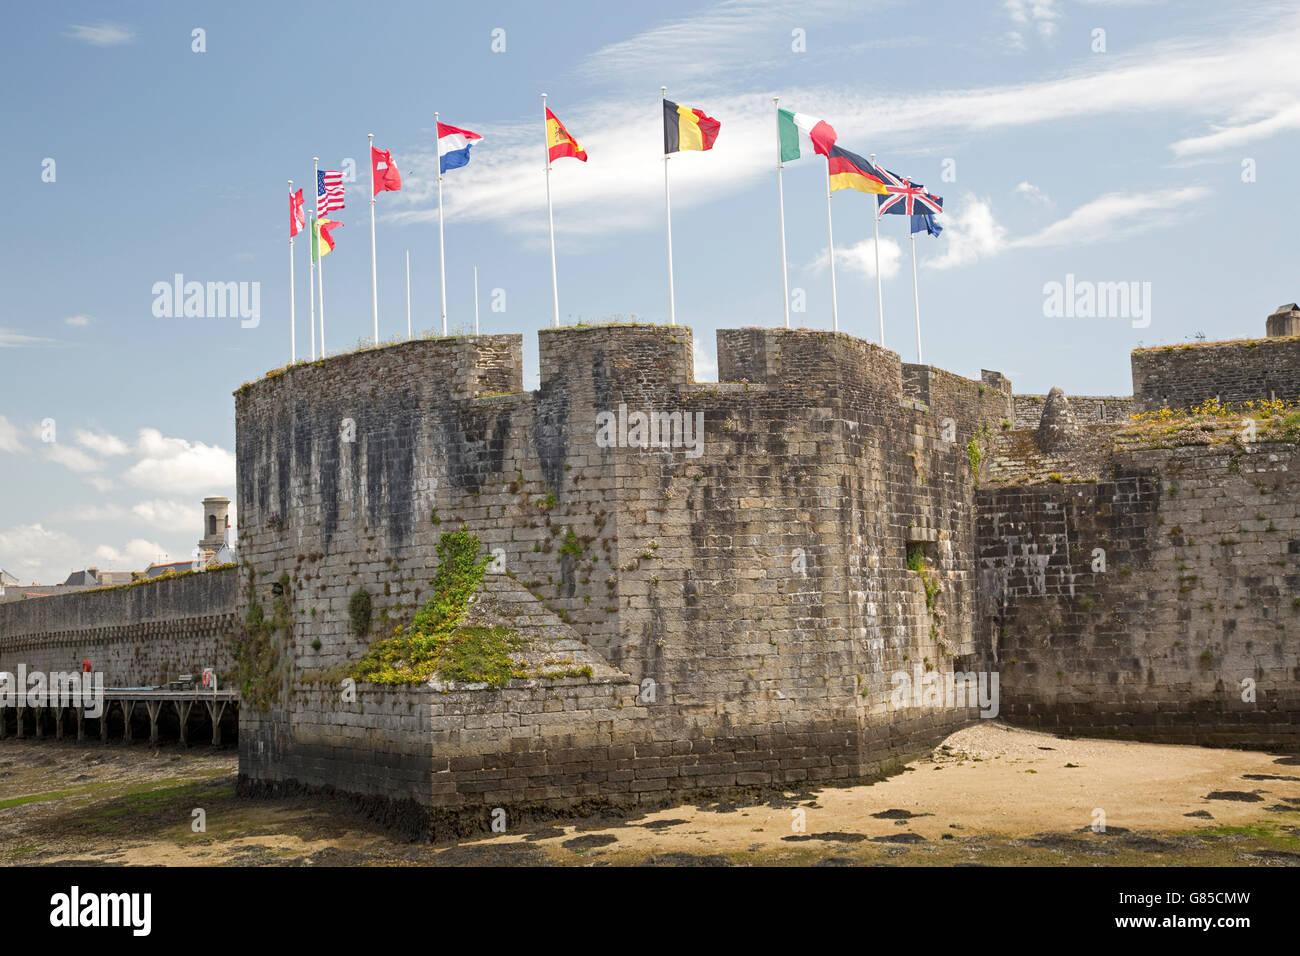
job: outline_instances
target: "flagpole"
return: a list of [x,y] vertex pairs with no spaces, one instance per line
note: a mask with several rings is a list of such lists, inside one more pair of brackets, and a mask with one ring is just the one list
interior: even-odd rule
[[478,283],[478,270],[476,265],[474,268],[474,290],[475,312],[475,335],[479,336],[479,306]]
[[409,270],[409,250],[406,250],[405,256],[406,268],[406,290],[407,310],[408,340],[412,338],[411,319],[410,273]]
[[[664,158],[664,171],[667,235],[667,248],[669,287],[670,311],[670,325],[675,326],[675,301],[671,228],[671,208],[669,182],[669,154],[665,151]],[[666,101],[666,86],[661,86],[661,98]]]
[[[317,238],[317,277],[319,284],[319,299],[320,307],[319,311],[321,358],[326,357],[325,340],[325,313],[323,283],[323,258],[320,254],[320,242]],[[314,166],[316,173],[314,180],[316,184],[316,217],[318,225],[321,217],[319,181],[318,157],[314,157]]]
[[786,239],[784,217],[783,188],[783,167],[780,137],[779,97],[774,96],[773,100],[777,123],[778,181],[778,191],[781,235],[781,248],[783,291],[785,326],[789,329],[790,323],[788,274]]
[[838,319],[833,240],[831,213],[831,198],[832,192],[830,166],[830,155],[828,150],[826,155],[827,187],[828,254],[829,254],[833,324],[834,331],[838,331]]
[[[296,362],[296,347],[294,270],[294,258],[293,253],[294,239],[291,234],[289,241],[290,283],[289,288],[290,310],[291,348],[291,365]],[[288,183],[291,206],[291,218],[293,215],[293,182],[290,178]]]
[[915,232],[910,234],[914,294],[917,352],[917,364],[922,364],[921,333],[919,310],[919,296],[917,280],[917,272],[915,250]]
[[372,306],[373,336],[375,344],[378,345],[377,277],[377,266],[375,232],[375,205],[373,141],[374,133],[368,134],[369,148],[368,154],[370,169],[371,196],[369,201],[371,217],[372,273]]
[[546,162],[546,190],[550,244],[553,296],[554,326],[559,327],[558,292],[558,287],[556,267],[556,255],[552,206],[549,176],[551,168],[550,159],[549,126],[546,115],[546,105],[547,93],[541,93],[543,109],[544,139],[544,150]]
[[309,249],[309,270],[310,316],[311,338],[311,352],[312,362],[316,360],[315,284],[315,272],[316,262],[315,251],[317,246],[316,225],[314,216],[309,223],[310,232]]
[[[445,264],[445,246],[443,212],[441,156],[439,151],[439,171],[437,179],[440,264],[442,335],[447,336],[447,316],[446,293]],[[440,139],[438,127],[439,123],[439,113],[435,111],[435,140]]]
[[[883,302],[882,281],[879,257],[879,201],[873,197],[874,206],[873,212],[874,246],[878,307],[879,335],[879,343],[883,348]],[[876,154],[872,153],[869,158],[874,168]]]

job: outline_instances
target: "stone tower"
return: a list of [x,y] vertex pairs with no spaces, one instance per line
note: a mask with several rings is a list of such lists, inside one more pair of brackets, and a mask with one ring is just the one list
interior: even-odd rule
[[1267,337],[1281,337],[1300,336],[1300,308],[1294,303],[1280,305],[1277,310],[1267,318],[1266,333]]
[[201,551],[217,551],[223,545],[229,525],[229,511],[230,499],[223,497],[208,497],[203,500],[204,513],[203,526],[203,536],[198,545]]

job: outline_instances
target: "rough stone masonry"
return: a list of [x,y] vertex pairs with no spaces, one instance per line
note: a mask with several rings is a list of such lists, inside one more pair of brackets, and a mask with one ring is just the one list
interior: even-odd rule
[[[1296,746],[1300,545],[1295,441],[1146,448],[1122,442],[1129,399],[1084,399],[1079,417],[1063,393],[1018,399],[996,371],[969,381],[841,333],[759,328],[718,331],[719,383],[695,383],[689,328],[605,324],[539,332],[540,388],[523,392],[520,335],[410,341],[281,369],[236,392],[240,564],[213,599],[239,621],[276,620],[256,695],[240,702],[240,786],[246,794],[308,789],[340,793],[382,818],[424,835],[484,828],[494,808],[520,817],[671,802],[687,796],[854,780],[890,772],[979,715],[973,701],[897,695],[898,675],[998,674],[1002,716],[1064,731],[1235,745]],[[498,687],[437,682],[414,686],[346,685],[339,676],[425,602],[441,535],[464,526],[495,556],[481,604],[552,644],[564,676],[519,678]],[[1278,358],[1294,339],[1200,345],[1134,361],[1136,393],[1197,397],[1267,388],[1293,396],[1297,370]],[[116,638],[56,602],[95,602],[95,594],[49,599],[39,621],[0,606],[0,668],[56,634],[71,656]],[[348,607],[359,590],[374,609],[361,633]],[[249,625],[230,629],[223,667],[249,639]],[[699,421],[698,445],[673,435]]]

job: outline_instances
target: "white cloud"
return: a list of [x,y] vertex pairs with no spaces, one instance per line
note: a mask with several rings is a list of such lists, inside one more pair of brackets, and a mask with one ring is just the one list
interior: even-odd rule
[[44,584],[61,583],[83,558],[83,551],[72,537],[62,532],[46,528],[39,523],[15,526],[0,532],[0,566],[17,577],[25,584],[35,583]]
[[[1240,148],[1254,141],[1270,137],[1278,133],[1300,128],[1300,105],[1288,105],[1259,119],[1221,127],[1212,133],[1180,140],[1171,145],[1172,152],[1180,158]],[[1247,116],[1259,111],[1257,106]]]
[[1210,191],[1204,187],[1193,186],[1143,193],[1112,193],[1104,195],[1079,207],[1060,220],[1034,234],[1015,241],[1012,245],[1016,247],[1038,247],[1082,244],[1124,238],[1171,224],[1184,209],[1209,197]]
[[47,450],[46,455],[49,459],[73,471],[82,473],[102,470],[102,463],[80,450],[69,445],[52,442],[44,445]]
[[[836,247],[835,254],[837,270],[845,270],[874,280],[876,273],[876,255],[873,237],[845,247]],[[879,257],[882,280],[892,279],[899,273],[902,254],[901,244],[888,236],[880,240]],[[824,246],[806,268],[814,274],[824,274],[827,270],[827,250]]]
[[1050,206],[1054,205],[1053,201],[1049,195],[1044,192],[1038,187],[1026,181],[1022,181],[1014,188],[1013,192],[1017,195],[1022,196],[1036,203],[1046,206]]
[[17,453],[26,452],[26,448],[23,443],[20,430],[10,422],[4,416],[0,414],[0,452]]
[[94,432],[79,429],[73,434],[76,442],[91,451],[104,456],[112,456],[126,454],[130,449],[126,442],[106,432]]
[[1004,0],[1003,7],[1013,24],[1013,28],[1009,33],[1007,39],[1013,49],[1022,50],[1027,48],[1026,32],[1034,32],[1045,41],[1051,40],[1056,34],[1057,21],[1063,16],[1056,0]]
[[660,83],[675,84],[668,97],[689,86],[696,95],[711,91],[705,84],[718,77],[732,82],[740,75],[776,65],[788,68],[792,57],[811,54],[794,53],[794,28],[802,29],[810,50],[817,44],[817,27],[842,22],[857,22],[884,8],[897,5],[896,0],[724,0],[704,8],[701,12],[656,26],[626,40],[606,45],[587,57],[578,68],[579,76],[603,83],[621,80],[655,92]]
[[100,492],[104,493],[112,490],[115,486],[112,480],[108,478],[100,476],[90,476],[85,479],[93,487]]
[[202,517],[198,503],[173,500],[152,499],[136,503],[131,509],[132,514],[149,525],[168,531],[179,532],[192,531],[197,535],[201,529]]
[[928,268],[943,269],[966,265],[995,256],[1010,249],[1073,246],[1126,238],[1154,229],[1167,227],[1194,210],[1196,204],[1209,197],[1211,191],[1199,185],[1145,193],[1109,193],[1080,206],[1064,217],[1033,234],[1015,239],[1008,238],[989,201],[967,193],[958,201],[949,204],[941,222],[945,227],[939,241],[947,245],[939,256],[924,263]]
[[123,25],[106,21],[100,21],[95,23],[70,25],[65,32],[65,36],[96,46],[106,47],[129,43],[135,35],[131,29]]
[[27,346],[44,344],[52,341],[48,339],[24,334],[11,329],[0,328],[0,348],[15,348]]
[[[139,538],[134,538],[127,542],[125,546],[119,549],[108,545],[101,545],[95,549],[95,555],[99,560],[119,566],[108,570],[143,570],[152,563],[163,563],[169,560],[169,555],[160,543]],[[183,560],[190,555],[183,555],[177,560]]]
[[81,327],[88,326],[92,321],[90,317],[85,315],[74,315],[64,319],[64,324],[75,327]]
[[138,486],[168,492],[217,491],[233,487],[235,478],[235,460],[233,454],[219,447],[163,436],[157,429],[147,428],[140,431],[136,447],[141,459],[125,472],[126,480]]
[[694,378],[696,382],[714,382],[718,380],[718,368],[716,358],[702,343],[698,338],[693,341],[693,354]]
[[944,229],[938,240],[943,251],[936,257],[923,260],[927,268],[944,269],[965,265],[996,255],[1006,247],[1006,231],[995,216],[990,202],[967,193],[958,202],[949,202],[941,221]]
[[62,520],[81,522],[119,520],[125,516],[126,512],[120,506],[113,504],[83,504],[59,511],[56,517]]

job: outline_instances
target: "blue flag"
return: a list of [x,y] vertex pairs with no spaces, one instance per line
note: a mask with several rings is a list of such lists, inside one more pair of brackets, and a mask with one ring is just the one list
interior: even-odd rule
[[933,214],[929,213],[921,213],[910,216],[910,233],[914,234],[918,232],[924,231],[933,236],[938,237],[943,228],[935,219]]

